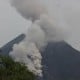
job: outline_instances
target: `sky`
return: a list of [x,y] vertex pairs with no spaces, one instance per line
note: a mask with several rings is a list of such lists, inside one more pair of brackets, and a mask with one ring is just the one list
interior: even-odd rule
[[69,33],[70,36],[67,41],[71,46],[80,51],[80,0],[60,0],[61,2],[61,7],[64,9],[62,9],[64,17],[63,15],[64,19],[64,21],[65,21],[70,30],[70,35]]
[[[7,0],[0,0],[0,47],[7,43],[8,42],[13,39],[20,34],[24,32],[27,27],[28,29],[29,24],[30,26],[29,21],[25,20],[15,9],[16,8],[11,7],[10,2],[9,4]],[[80,17],[78,16],[74,16],[73,18],[72,14],[70,14],[72,18],[68,19],[67,20],[67,16],[65,14],[66,17],[64,17],[67,23],[71,25],[73,27],[70,27],[71,33],[72,33],[69,39],[67,39],[67,41],[71,46],[80,51],[80,25],[79,27],[80,23],[80,22],[79,22],[78,23],[76,19],[76,25],[75,23],[74,25],[74,20],[72,19],[76,18],[75,19],[77,18],[78,20],[79,21],[80,21]],[[65,7],[66,6],[66,2],[64,2]],[[72,0],[65,0],[67,1],[71,1]],[[74,0],[72,1],[74,2],[76,1]],[[76,10],[78,9],[76,8],[75,8]],[[71,22],[72,21],[72,23],[68,23]],[[62,1],[64,0],[59,0]],[[63,9],[64,10],[66,7]],[[73,13],[75,14],[74,11]],[[66,11],[64,12],[66,13]],[[78,13],[80,13],[79,11]]]
[[23,17],[19,15],[13,7],[11,7],[9,3],[7,2],[9,1],[4,0],[0,0],[0,47],[7,43],[8,42],[13,39],[20,34],[25,31],[25,28],[27,28],[29,24],[28,20],[27,22],[24,18],[21,18]]

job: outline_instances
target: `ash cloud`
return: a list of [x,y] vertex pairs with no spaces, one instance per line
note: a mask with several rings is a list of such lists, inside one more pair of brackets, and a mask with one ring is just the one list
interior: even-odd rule
[[12,6],[14,6],[19,13],[25,18],[29,20],[31,20],[32,24],[31,25],[28,29],[26,33],[25,31],[26,38],[19,44],[15,44],[13,47],[13,51],[10,54],[10,55],[15,61],[24,62],[30,71],[32,71],[35,75],[42,76],[42,67],[41,63],[42,57],[40,51],[44,47],[46,46],[48,42],[55,42],[63,40],[65,38],[66,30],[63,24],[58,21],[50,16],[50,14],[48,14],[48,10],[44,3],[43,4],[43,0],[12,0],[11,3],[12,1]]
[[12,5],[16,7],[16,8],[20,13],[23,17],[31,20],[34,21],[40,18],[40,15],[43,14],[47,13],[46,7],[44,6],[41,0],[12,0]]

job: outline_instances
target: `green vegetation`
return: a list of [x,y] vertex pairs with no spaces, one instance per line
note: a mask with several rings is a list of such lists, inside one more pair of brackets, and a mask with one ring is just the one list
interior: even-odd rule
[[31,72],[29,71],[25,65],[18,62],[14,62],[11,58],[6,56],[1,56],[0,54],[0,80],[35,80],[35,75]]

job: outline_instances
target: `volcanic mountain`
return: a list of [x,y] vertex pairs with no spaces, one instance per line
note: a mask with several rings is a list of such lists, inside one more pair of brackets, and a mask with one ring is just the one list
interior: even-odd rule
[[[63,42],[54,43],[52,42],[48,43],[48,44],[43,51],[41,51],[42,58],[42,62],[43,68],[42,67],[43,71],[43,79],[41,80],[80,80],[80,52],[71,47],[70,45],[63,41]],[[5,55],[9,55],[9,52],[12,51],[12,48],[14,44],[17,44],[21,42],[25,37],[25,36],[26,35],[22,34],[20,35],[16,38],[9,42],[0,49],[1,54]]]
[[43,75],[43,80],[80,80],[80,52],[74,49],[68,44],[64,42],[54,43],[50,42],[46,47],[44,51],[42,53],[43,60],[42,58],[43,71],[44,77]]

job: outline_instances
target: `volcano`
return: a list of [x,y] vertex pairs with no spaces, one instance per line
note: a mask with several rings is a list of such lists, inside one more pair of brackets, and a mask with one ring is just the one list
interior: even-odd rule
[[[48,44],[43,51],[41,51],[42,58],[42,62],[43,68],[42,67],[43,73],[43,78],[39,80],[80,80],[80,52],[76,50],[71,46],[65,42],[63,40],[62,42],[52,43],[54,42],[49,42]],[[1,47],[0,51],[2,55],[9,55],[9,54],[12,50],[14,44],[17,44],[21,42],[25,37],[25,36],[26,35],[22,34],[20,35],[11,41],[7,43],[7,44],[2,47]]]
[[50,42],[50,44],[49,42],[45,49],[42,53],[43,60],[42,58],[43,71],[44,77],[43,75],[43,80],[80,80],[80,52],[71,47],[70,45],[64,42],[54,43]]

